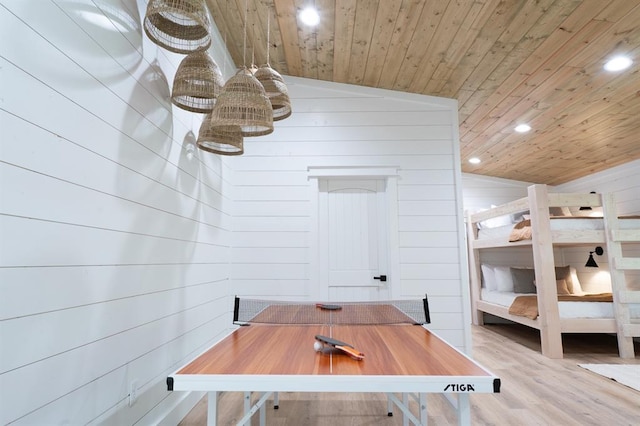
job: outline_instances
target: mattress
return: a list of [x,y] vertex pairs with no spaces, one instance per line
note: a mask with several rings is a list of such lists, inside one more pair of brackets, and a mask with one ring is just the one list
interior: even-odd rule
[[[609,302],[574,302],[560,301],[558,304],[559,314],[560,318],[613,318],[613,303]],[[523,295],[518,293],[507,292],[490,291],[482,287],[481,297],[483,301],[507,307],[511,305],[516,296]],[[640,318],[640,304],[634,304],[630,306],[630,313],[632,318]]]
[[[603,218],[580,217],[569,217],[565,216],[561,217],[551,218],[550,223],[550,227],[552,231],[573,230],[604,230],[604,222]],[[483,228],[478,231],[478,240],[489,239],[507,239],[513,229],[514,224],[510,224],[502,226],[490,228]],[[620,218],[619,223],[620,229],[640,229],[640,219],[634,218]]]

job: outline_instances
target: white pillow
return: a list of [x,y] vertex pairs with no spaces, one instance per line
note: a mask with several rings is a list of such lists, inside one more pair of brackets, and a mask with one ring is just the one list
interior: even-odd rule
[[493,269],[495,276],[497,287],[497,291],[504,292],[514,292],[514,286],[511,272],[510,267],[500,266],[495,266]]
[[583,295],[585,294],[581,287],[581,285],[577,276],[577,272],[575,268],[574,267],[570,267],[570,273],[572,284],[572,294],[579,295]]
[[495,228],[499,227],[513,224],[510,215],[503,215],[495,218],[487,219],[479,223],[478,226],[479,229]]
[[494,267],[491,265],[482,264],[481,267],[484,286],[487,290],[492,291],[497,291],[496,277],[495,279]]

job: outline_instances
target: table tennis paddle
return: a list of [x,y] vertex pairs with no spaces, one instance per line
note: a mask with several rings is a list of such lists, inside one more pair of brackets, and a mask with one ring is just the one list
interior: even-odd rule
[[317,307],[324,310],[341,310],[343,306],[332,304],[317,303],[316,306]]
[[[313,345],[316,351],[321,351],[325,344],[335,348],[350,356],[356,360],[360,360],[364,359],[365,355],[361,352],[357,350],[351,345],[347,343],[326,336],[320,335],[315,335],[316,342],[317,343]],[[321,345],[317,345],[318,342]]]

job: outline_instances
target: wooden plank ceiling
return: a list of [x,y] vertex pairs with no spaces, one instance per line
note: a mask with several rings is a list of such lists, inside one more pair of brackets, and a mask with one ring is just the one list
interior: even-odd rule
[[[640,158],[640,0],[232,0],[206,0],[215,24],[226,41],[229,52],[238,66],[254,63],[260,65],[267,62],[267,36],[269,40],[269,62],[280,74],[458,99],[459,106],[461,158],[464,172],[553,185],[562,183]],[[615,73],[603,71],[603,63],[616,54],[628,54],[634,62],[630,69]],[[309,3],[320,11],[321,24],[313,29],[303,25],[296,15]],[[524,134],[513,132],[515,125],[527,122],[533,129]],[[483,161],[475,166],[466,160],[476,156]],[[243,49],[245,20],[247,48]]]

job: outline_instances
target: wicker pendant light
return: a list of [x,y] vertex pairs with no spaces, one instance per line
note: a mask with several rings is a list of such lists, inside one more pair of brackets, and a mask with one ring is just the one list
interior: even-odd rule
[[171,100],[177,106],[187,111],[199,113],[207,113],[212,111],[216,99],[220,93],[224,84],[224,80],[220,70],[206,50],[189,54],[185,57],[180,64],[177,70],[174,80]]
[[239,127],[242,135],[248,137],[267,135],[273,132],[273,111],[270,103],[261,84],[246,67],[245,54],[246,56],[246,43],[248,4],[248,0],[245,0],[244,38],[243,45],[243,68],[226,82],[212,112],[213,125],[222,130],[229,130]]
[[249,70],[243,68],[226,82],[221,93],[218,97],[212,113],[212,119],[215,126],[223,128],[239,126],[243,136],[248,137],[267,135],[273,132],[273,112],[271,104],[262,86]]
[[281,75],[270,66],[269,61],[270,39],[270,13],[267,18],[267,59],[266,64],[257,69],[253,74],[262,85],[272,105],[273,113],[273,120],[276,121],[282,120],[290,116],[292,112],[290,100],[285,82]]
[[288,95],[283,95],[270,99],[274,116],[274,122],[277,121],[283,120],[289,117],[292,113],[291,103]]
[[244,153],[243,146],[243,138],[239,127],[228,126],[224,128],[214,127],[211,114],[207,114],[200,128],[198,138],[196,143],[199,148],[205,151],[222,155],[240,155]]
[[286,85],[282,77],[278,72],[271,68],[269,64],[267,64],[260,67],[254,74],[257,80],[261,83],[265,90],[265,93],[271,102],[273,111],[273,120],[276,121],[282,120],[290,116],[292,112],[290,99]]
[[209,15],[203,0],[149,0],[143,26],[146,34],[153,42],[170,51],[177,53],[186,54],[207,49],[211,44]]

